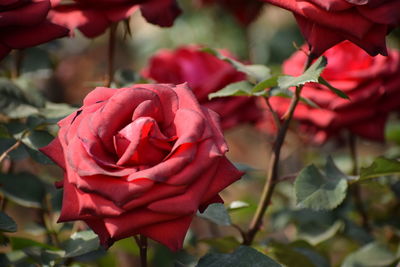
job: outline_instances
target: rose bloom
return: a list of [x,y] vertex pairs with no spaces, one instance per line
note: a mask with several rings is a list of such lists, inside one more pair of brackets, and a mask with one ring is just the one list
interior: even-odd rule
[[163,84],[138,84],[129,88],[115,89],[98,87],[86,96],[82,108],[59,122],[59,133],[55,140],[41,150],[65,170],[65,175],[62,184],[64,188],[62,209],[59,222],[83,220],[98,234],[102,245],[107,247],[117,240],[134,235],[141,234],[160,242],[173,250],[180,249],[189,226],[198,209],[203,210],[211,203],[222,201],[218,193],[243,175],[226,158],[227,147],[220,129],[218,114],[200,105],[185,84],[175,86]]
[[326,50],[344,40],[349,40],[363,49],[373,56],[378,54],[387,55],[387,51],[385,41],[385,37],[393,27],[400,25],[400,1],[396,0],[308,0],[301,1],[294,0],[262,0],[289,10],[293,12],[304,36],[311,48],[311,51],[316,57],[320,55]]
[[235,17],[241,24],[246,25],[250,24],[253,20],[257,18],[262,9],[263,3],[258,0],[195,0],[201,5],[206,5],[214,3],[219,5],[234,15]]
[[[343,91],[349,96],[350,100],[343,99],[336,95],[323,85],[314,83],[308,83],[303,87],[301,95],[315,102],[320,108],[314,108],[302,102],[297,106],[294,115],[294,120],[299,121],[302,130],[310,135],[315,143],[325,142],[329,137],[338,135],[343,130],[348,130],[354,134],[371,140],[380,141],[384,140],[384,133],[385,123],[390,112],[400,109],[400,52],[389,49],[388,57],[380,56],[372,57],[355,45],[346,41],[328,50],[324,54],[328,60],[328,64],[322,75],[331,85]],[[297,76],[303,72],[306,56],[302,51],[298,51],[284,63],[283,70],[285,74]],[[282,115],[288,107],[290,100],[279,97],[271,97],[271,105]]]
[[176,0],[72,0],[70,1],[61,1],[50,11],[50,16],[53,22],[73,30],[77,28],[87,37],[92,38],[102,34],[112,23],[120,21],[129,18],[136,10],[140,9],[142,14],[147,21],[154,24],[165,27],[172,26],[175,19],[181,12]]
[[[253,122],[260,118],[260,112],[256,106],[253,98],[243,96],[239,97],[226,97],[209,100],[208,95],[221,89],[231,83],[243,80],[247,77],[242,73],[237,71],[228,63],[206,52],[202,52],[198,46],[184,46],[174,50],[161,50],[150,59],[149,66],[141,72],[144,77],[149,78],[162,83],[170,83],[177,84],[187,82],[201,104],[217,112],[221,117],[222,129],[228,129],[244,122]],[[226,56],[233,57],[227,50],[219,51]]]
[[21,49],[38,45],[66,35],[68,34],[68,29],[52,23],[46,18],[51,7],[51,0],[32,0],[28,1],[22,0],[9,0],[0,2],[0,59],[4,58],[12,49]]

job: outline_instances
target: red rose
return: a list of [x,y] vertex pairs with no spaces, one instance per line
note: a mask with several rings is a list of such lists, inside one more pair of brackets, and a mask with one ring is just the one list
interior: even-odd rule
[[196,211],[214,202],[222,202],[218,193],[243,175],[224,157],[227,147],[218,123],[218,116],[212,111],[199,105],[192,93],[184,84],[179,86],[143,84],[121,89],[97,88],[86,97],[82,108],[59,122],[60,129],[58,137],[49,145],[41,150],[65,170],[63,204],[59,221],[83,220],[98,234],[102,244],[108,246],[117,240],[138,234],[142,234],[164,244],[174,250],[181,248],[184,237]]
[[[324,142],[329,137],[337,134],[342,130],[346,129],[359,136],[378,141],[383,140],[385,123],[391,111],[400,110],[400,52],[391,50],[388,57],[378,56],[372,57],[350,42],[344,42],[328,50],[324,54],[328,60],[328,64],[322,74],[325,79],[335,87],[342,90],[349,96],[350,100],[340,98],[323,85],[308,82],[303,88],[302,95],[316,103],[321,108],[314,108],[301,102],[297,107],[294,114],[294,119],[300,121],[303,129],[313,133],[313,140],[318,143]],[[301,75],[307,57],[303,52],[299,51],[286,61],[283,66],[284,73],[295,76]],[[279,114],[284,114],[290,100],[277,97],[272,97],[271,102],[274,108],[278,110]]]
[[306,0],[302,1],[294,0],[263,0],[289,10],[293,12],[296,18],[302,32],[311,48],[311,52],[316,56],[320,55],[326,50],[344,40],[348,40],[359,46],[373,56],[378,54],[387,55],[387,51],[385,41],[385,37],[392,28],[400,24],[400,1],[396,0],[384,0],[380,1],[374,0]]
[[262,9],[263,3],[257,0],[197,0],[201,5],[215,3],[226,9],[234,15],[238,21],[244,25],[250,24],[253,20],[257,18]]
[[113,22],[117,22],[128,18],[134,12],[140,8],[142,14],[148,22],[164,27],[171,26],[176,18],[181,12],[175,0],[75,0],[71,3],[58,3],[49,14],[53,22],[73,30],[77,28],[87,37],[95,37],[103,33]]
[[[197,46],[185,46],[173,51],[169,50],[162,50],[152,57],[150,61],[149,67],[142,72],[145,77],[153,79],[158,82],[178,84],[187,82],[201,104],[217,112],[221,117],[222,128],[227,129],[243,122],[249,122],[256,121],[259,117],[260,112],[255,106],[253,98],[245,97],[235,97],[217,98],[212,100],[208,100],[208,94],[215,92],[234,82],[240,81],[245,79],[245,75],[237,71],[228,63],[208,53],[200,51]],[[221,51],[226,56],[230,56],[227,51]]]
[[20,49],[35,46],[63,36],[67,35],[68,29],[51,23],[47,18],[48,13],[51,7],[51,3],[50,0],[34,0],[30,1],[20,0],[10,0],[0,2],[0,59],[4,58],[12,49]]

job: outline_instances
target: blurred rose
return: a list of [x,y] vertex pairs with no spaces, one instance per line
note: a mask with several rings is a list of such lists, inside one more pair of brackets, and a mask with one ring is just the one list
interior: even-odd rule
[[86,36],[90,38],[95,37],[101,34],[113,23],[126,19],[132,15],[136,10],[140,9],[142,14],[148,22],[165,27],[172,26],[175,19],[181,12],[176,0],[73,0],[75,1],[59,2],[49,14],[53,22],[73,30],[77,28]]
[[159,242],[174,250],[180,249],[189,226],[198,209],[202,210],[212,203],[222,201],[218,194],[223,189],[241,177],[242,173],[237,170],[226,158],[227,147],[220,128],[217,114],[199,104],[190,90],[184,85],[140,84],[132,87],[119,89],[97,88],[86,97],[82,108],[59,122],[60,129],[58,137],[48,146],[41,150],[65,170],[63,204],[59,221],[83,220],[98,234],[102,244],[107,247],[117,240],[138,234],[142,234]]
[[52,40],[64,36],[68,34],[68,29],[54,24],[48,21],[47,16],[51,6],[51,0],[33,0],[29,1],[21,0],[0,1],[0,59],[7,55],[12,49],[20,49],[35,46]]
[[202,5],[205,4],[209,4],[214,3],[219,5],[224,8],[230,12],[235,16],[238,21],[244,25],[250,24],[253,20],[257,18],[262,9],[263,3],[258,0],[195,0]]
[[321,55],[324,51],[344,40],[349,40],[363,49],[373,56],[378,54],[387,55],[387,51],[385,41],[385,37],[393,27],[400,25],[400,0],[394,0],[306,0],[302,1],[294,0],[262,0],[289,10],[293,12],[304,36],[311,47],[311,52],[317,56]]
[[[260,113],[255,104],[254,98],[246,97],[227,97],[208,100],[208,94],[215,92],[234,82],[244,80],[246,76],[242,73],[237,71],[228,63],[208,53],[200,51],[200,48],[196,46],[185,46],[173,51],[169,50],[162,50],[152,57],[148,67],[142,73],[145,77],[153,79],[158,82],[178,84],[187,82],[201,104],[217,112],[221,117],[221,124],[223,129],[227,129],[244,122],[254,122],[259,118]],[[225,50],[221,52],[226,56],[232,56]]]
[[[302,95],[317,104],[321,108],[314,108],[300,102],[294,113],[294,119],[300,122],[302,129],[312,134],[313,142],[321,143],[331,136],[339,134],[341,130],[346,129],[357,135],[373,140],[382,141],[384,136],[385,123],[391,111],[400,110],[400,55],[398,51],[389,51],[388,57],[380,56],[372,57],[353,44],[346,41],[328,50],[324,54],[328,60],[328,65],[321,75],[335,87],[343,91],[350,97],[350,101],[337,96],[322,84],[308,83],[303,87]],[[303,52],[299,51],[286,61],[283,66],[284,73],[290,75],[297,76],[301,74],[307,57]],[[271,101],[273,107],[277,110],[279,114],[283,114],[287,108],[290,100],[274,96]]]

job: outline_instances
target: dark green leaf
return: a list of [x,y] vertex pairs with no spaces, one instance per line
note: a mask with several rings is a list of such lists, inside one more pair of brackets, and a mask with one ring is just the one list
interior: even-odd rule
[[222,89],[216,92],[212,93],[208,95],[209,99],[212,99],[217,97],[238,96],[248,96],[252,95],[252,85],[246,81],[242,81],[238,82],[232,83]]
[[285,266],[291,266],[314,267],[321,267],[323,266],[318,266],[314,264],[314,263],[304,252],[292,247],[292,246],[275,242],[272,242],[268,244],[268,250],[272,257]]
[[30,239],[19,237],[10,237],[10,240],[11,246],[13,249],[14,250],[21,250],[30,247],[40,247],[46,249],[52,250],[56,250],[57,248],[51,246],[46,244],[35,241]]
[[2,124],[0,124],[0,138],[7,138],[11,137],[6,126]]
[[230,254],[210,253],[201,258],[198,263],[197,267],[249,267],[280,267],[281,265],[265,255],[250,247],[242,246]]
[[58,103],[46,102],[46,104],[44,108],[40,109],[40,115],[48,119],[49,122],[54,123],[59,122],[57,121],[69,115],[78,109],[76,108],[64,103]]
[[23,143],[27,146],[26,150],[33,159],[38,162],[44,164],[54,164],[52,163],[54,162],[41,152],[38,149],[47,145],[55,138],[52,135],[45,131],[37,130],[33,130],[23,139]]
[[17,230],[17,225],[14,220],[5,213],[0,211],[0,231],[7,232],[16,232]]
[[342,91],[334,87],[327,81],[322,77],[320,76],[318,80],[319,83],[326,86],[329,89],[338,96],[342,98],[350,100],[350,98]]
[[[20,146],[9,153],[8,156],[13,160],[20,160],[28,157],[29,156],[27,152],[24,147],[20,145]],[[10,138],[5,139],[1,138],[0,141],[0,153],[3,153],[17,142],[17,140]]]
[[1,185],[0,190],[4,193],[6,197],[12,200],[18,204],[25,207],[34,207],[38,208],[41,207],[42,201],[45,194],[45,186],[43,182],[35,176],[31,174],[27,173],[20,173],[16,174],[0,174],[0,183]]
[[397,259],[394,253],[390,251],[387,247],[380,243],[376,242],[372,242],[364,246],[355,252],[346,257],[341,267],[380,267],[387,266],[393,263]]
[[348,185],[347,182],[346,175],[341,172],[335,165],[331,158],[329,158],[325,167],[325,173],[323,173],[313,165],[308,166],[301,171],[295,182],[295,192],[298,206],[309,208],[316,210],[331,210],[338,206],[345,198]]
[[88,230],[89,231],[83,231],[74,233],[62,246],[66,252],[65,257],[75,257],[97,250],[99,247],[99,240],[97,235],[92,231]]
[[12,118],[18,118],[25,117],[32,114],[37,113],[37,103],[33,100],[29,98],[26,94],[20,87],[8,80],[0,77],[0,112]]
[[361,168],[360,175],[360,179],[358,180],[364,180],[368,179],[375,178],[387,175],[400,174],[400,162],[396,160],[392,159],[388,159],[384,157],[379,157],[375,159],[371,165],[365,168]]
[[290,88],[290,87],[302,85],[308,82],[318,82],[318,80],[323,70],[327,64],[327,62],[326,58],[322,56],[315,61],[302,75],[295,77],[287,75],[279,77],[278,80],[278,84],[280,88]]
[[219,203],[213,203],[208,206],[206,210],[202,213],[198,212],[197,215],[198,216],[213,222],[219,225],[231,225],[231,220],[229,215],[226,209],[223,204]]

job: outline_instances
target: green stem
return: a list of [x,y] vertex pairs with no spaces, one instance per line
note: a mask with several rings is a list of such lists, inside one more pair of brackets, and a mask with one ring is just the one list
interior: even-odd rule
[[140,259],[141,267],[147,267],[147,250],[148,246],[147,237],[143,236],[144,235],[139,235],[139,238],[138,236],[134,236],[134,240],[135,240],[139,248],[140,254]]
[[[266,182],[263,189],[261,197],[258,204],[257,209],[252,219],[245,237],[243,241],[243,245],[251,245],[254,239],[262,224],[263,217],[271,201],[272,196],[279,176],[279,163],[281,150],[284,143],[287,132],[296,107],[300,99],[301,89],[302,91],[303,85],[297,87],[294,96],[291,101],[290,105],[283,119],[283,123],[279,129],[277,137],[272,150],[272,154],[269,163],[267,174]],[[305,65],[305,70],[310,66],[313,60],[313,56],[308,56],[307,61]]]
[[[368,214],[363,204],[360,185],[357,183],[353,183],[351,189],[351,193],[356,209],[359,214],[361,218],[361,222],[362,226],[367,232],[371,232],[371,226]],[[357,145],[356,140],[357,142],[356,136],[350,133],[349,136],[349,144],[350,154],[352,162],[352,175],[358,175],[358,171],[359,167],[358,166]]]
[[108,69],[107,80],[105,85],[106,87],[110,87],[113,81],[114,75],[114,67],[115,53],[116,33],[118,23],[113,23],[110,27],[109,33],[108,52]]

